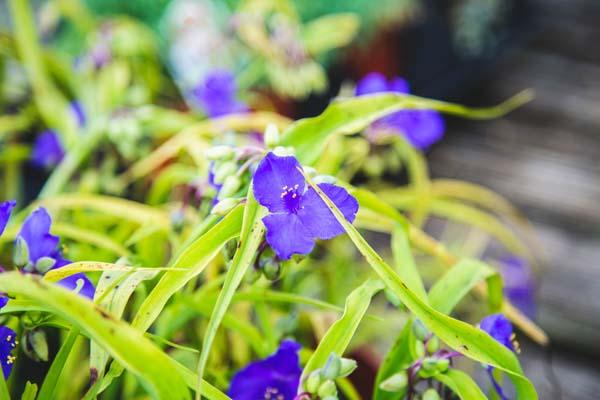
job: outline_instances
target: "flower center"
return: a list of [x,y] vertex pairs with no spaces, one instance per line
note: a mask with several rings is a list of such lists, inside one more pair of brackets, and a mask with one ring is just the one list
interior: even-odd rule
[[267,400],[285,400],[284,396],[280,393],[278,389],[273,387],[267,387],[264,394],[264,399]]
[[299,192],[299,185],[295,183],[294,187],[286,185],[282,187],[282,191],[280,196],[283,202],[286,209],[289,213],[295,213],[299,210],[300,206],[300,201],[301,195]]

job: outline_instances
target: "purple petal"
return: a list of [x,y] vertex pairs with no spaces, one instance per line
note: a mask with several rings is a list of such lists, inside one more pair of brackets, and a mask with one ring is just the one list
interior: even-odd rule
[[298,197],[305,191],[306,183],[304,178],[298,169],[302,167],[294,156],[277,156],[270,151],[263,159],[258,166],[253,178],[254,195],[258,202],[265,207],[271,212],[290,212],[290,205],[286,204],[285,193],[287,189],[294,189]]
[[377,72],[373,72],[364,76],[356,85],[355,94],[358,96],[368,94],[388,92],[405,93],[409,93],[409,87],[407,81],[402,78],[398,77],[393,78],[388,81],[383,74]]
[[0,204],[0,236],[3,233],[9,220],[12,210],[15,206],[17,201],[13,200],[8,200],[10,201],[5,201],[1,203]]
[[517,257],[508,257],[500,260],[500,272],[503,278],[504,288],[504,292],[511,302],[522,311],[530,318],[535,318],[536,313],[535,290],[535,283],[532,271],[526,261]]
[[502,314],[499,313],[490,315],[482,319],[480,323],[480,328],[491,336],[497,341],[511,350],[514,350],[512,342],[513,328],[511,322]]
[[6,293],[0,293],[0,309],[2,308],[8,303],[9,299]]
[[31,160],[33,164],[39,167],[44,168],[52,167],[60,162],[64,156],[64,150],[57,135],[54,131],[48,130],[38,136],[34,142],[31,156]]
[[59,241],[59,237],[50,234],[51,221],[51,217],[44,208],[38,208],[29,215],[25,221],[18,235],[24,239],[29,248],[29,257],[31,262],[35,264],[38,259],[42,257],[52,257],[54,258]]
[[0,326],[0,363],[4,375],[4,379],[8,379],[13,367],[14,363],[14,359],[11,360],[12,355],[11,354],[16,346],[16,333],[11,329],[5,326]]
[[67,289],[72,291],[76,289],[78,285],[78,281],[82,279],[82,286],[79,292],[79,294],[91,300],[94,298],[95,288],[92,282],[87,277],[84,273],[78,273],[69,276],[57,282],[58,285],[62,286]]
[[210,118],[234,113],[241,112],[248,110],[245,104],[236,99],[237,91],[235,77],[231,72],[223,70],[214,70],[208,74],[202,82],[193,89],[192,93]]
[[388,83],[388,90],[391,92],[402,93],[407,94],[410,92],[408,83],[405,79],[398,77],[396,77],[391,79]]
[[[309,188],[302,198],[301,205],[298,215],[303,224],[313,237],[321,239],[330,239],[345,232],[344,228],[340,224],[325,203],[319,196],[314,189]],[[358,207],[358,201],[343,188],[332,184],[323,183],[318,185],[321,190],[330,198],[343,214],[346,219],[351,223],[354,221]]]
[[413,146],[424,151],[443,137],[445,126],[444,121],[440,114],[436,111],[430,110],[406,110],[397,112],[382,118],[373,124],[374,128],[381,127],[388,129],[392,129],[402,133]]
[[283,213],[281,214],[270,214],[263,218],[263,222],[267,230],[266,236],[266,240],[279,258],[283,260],[287,260],[294,254],[309,254],[313,249],[315,242],[313,237],[309,231],[304,226],[296,214],[291,214]]
[[76,118],[79,127],[83,127],[85,125],[86,121],[86,116],[83,108],[80,102],[76,101],[72,101],[70,104],[70,109],[73,114]]
[[300,348],[299,344],[291,340],[287,340],[282,342],[276,353],[263,360],[256,361],[249,364],[244,368],[236,373],[232,379],[228,394],[233,400],[253,400],[270,398],[274,400],[281,396],[286,400],[293,400],[296,395],[302,371],[299,364],[298,352]]

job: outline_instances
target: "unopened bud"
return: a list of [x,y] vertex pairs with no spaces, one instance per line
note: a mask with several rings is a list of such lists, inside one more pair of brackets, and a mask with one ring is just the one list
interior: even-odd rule
[[436,336],[432,336],[428,341],[426,347],[429,354],[435,353],[439,348],[439,340]]
[[238,166],[234,161],[229,161],[217,166],[214,177],[214,182],[217,184],[222,184],[228,176],[233,175],[237,172]]
[[321,384],[318,389],[318,396],[321,398],[325,398],[329,396],[336,396],[337,398],[337,388],[333,380],[327,380]]
[[234,157],[235,152],[233,148],[229,146],[223,145],[219,145],[210,148],[206,150],[205,155],[209,160],[228,160]]
[[309,374],[308,378],[306,379],[304,387],[307,392],[312,394],[316,394],[320,385],[321,385],[322,380],[321,375],[321,370],[316,370]]
[[28,245],[24,238],[20,236],[16,237],[13,255],[13,261],[15,265],[20,268],[26,267],[29,262],[29,250]]
[[424,343],[418,340],[414,342],[414,351],[416,358],[420,358],[424,356],[425,354],[425,348]]
[[422,341],[426,339],[429,334],[428,330],[425,326],[419,319],[415,319],[412,326],[413,332],[416,338]]
[[341,358],[341,364],[340,371],[338,377],[345,377],[350,375],[357,367],[357,363],[355,360],[346,358]]
[[323,370],[323,378],[330,380],[335,379],[339,376],[341,368],[341,362],[340,357],[333,353],[331,353],[327,361]]
[[279,144],[280,134],[279,136],[279,131],[276,125],[271,123],[269,123],[266,128],[264,134],[264,143],[267,148],[271,148],[275,147]]
[[381,390],[389,392],[399,392],[403,390],[407,387],[408,383],[408,377],[406,371],[402,371],[394,374],[382,382],[379,386]]
[[402,303],[400,299],[393,291],[388,288],[385,288],[384,293],[388,301],[393,305],[397,307],[399,307]]
[[44,274],[48,271],[56,264],[56,260],[50,257],[41,257],[36,261],[35,266],[35,270],[39,272],[40,274]]
[[231,198],[225,198],[217,203],[211,210],[211,214],[216,215],[223,216],[230,212],[238,203],[238,200]]
[[427,372],[431,374],[443,373],[448,369],[449,365],[449,360],[444,358],[445,359],[440,359],[433,357],[428,357],[423,360],[422,365],[422,369]]
[[36,361],[48,361],[48,347],[46,335],[44,331],[35,329],[27,332],[23,336],[23,342],[22,346],[24,351],[28,356]]
[[422,400],[440,400],[440,397],[438,393],[435,389],[431,388],[428,388],[422,395]]
[[279,262],[273,259],[267,261],[262,264],[262,270],[264,275],[267,279],[272,281],[277,280],[280,276],[281,269],[280,264]]
[[241,185],[241,180],[235,175],[231,175],[226,177],[221,188],[219,192],[219,197],[222,198],[230,197],[238,191]]

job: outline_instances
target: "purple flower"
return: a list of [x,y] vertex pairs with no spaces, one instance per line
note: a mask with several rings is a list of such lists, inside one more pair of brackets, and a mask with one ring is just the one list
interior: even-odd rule
[[[59,268],[72,262],[63,257],[58,247],[60,238],[50,233],[51,221],[51,217],[44,208],[38,208],[29,215],[23,224],[22,228],[17,236],[17,240],[23,240],[27,246],[30,264],[35,267],[37,262],[42,258],[51,259],[54,263],[50,269]],[[81,287],[79,293],[84,296],[93,299],[95,288],[91,282],[84,273],[77,273],[61,280],[56,283],[70,290],[75,289],[80,283]]]
[[[499,313],[490,315],[482,319],[479,325],[482,330],[486,332],[497,341],[505,346],[512,351],[515,350],[513,342],[514,333],[513,332],[513,327],[510,321],[502,314]],[[504,393],[502,387],[493,374],[494,368],[488,365],[486,369],[489,378],[493,386],[499,397],[503,400],[507,400],[508,398]]]
[[71,101],[69,107],[70,105],[70,110],[71,112],[75,117],[77,121],[79,127],[83,127],[85,125],[86,121],[86,117],[85,112],[80,102],[76,101]]
[[207,75],[204,80],[193,89],[192,93],[197,101],[209,117],[216,117],[234,113],[242,112],[247,110],[246,104],[236,99],[237,90],[235,77],[231,72],[223,70],[214,70]]
[[[392,130],[404,135],[414,147],[424,150],[442,138],[444,131],[444,122],[441,116],[437,111],[431,110],[402,110],[381,118],[373,123],[371,127],[371,131],[376,132]],[[409,85],[404,79],[397,77],[387,80],[384,75],[374,72],[367,75],[357,83],[355,94],[358,96],[368,94],[388,92],[409,94]]]
[[530,267],[524,259],[512,256],[500,260],[500,272],[503,278],[504,284],[504,293],[512,303],[529,317],[534,318],[536,314],[536,305],[534,296],[535,288],[535,281]]
[[[330,239],[345,232],[343,228],[315,190],[308,186],[303,176],[299,170],[301,166],[294,156],[278,156],[270,152],[265,157],[258,166],[253,178],[254,194],[258,202],[269,210],[270,214],[262,219],[267,230],[266,240],[280,259],[288,259],[294,254],[309,254],[313,248],[316,239]],[[358,202],[343,188],[332,184],[322,183],[317,186],[334,202],[349,222],[353,222],[358,208]]]
[[0,326],[0,363],[4,375],[4,379],[8,379],[11,372],[15,359],[14,355],[12,357],[12,352],[16,346],[16,333],[11,329],[5,326]]
[[279,349],[272,355],[263,360],[252,362],[234,375],[229,389],[228,394],[233,400],[258,400],[262,399],[281,400],[293,400],[296,395],[302,371],[299,364],[299,359],[298,352],[302,346],[291,340],[284,340],[280,345]]
[[5,201],[1,203],[0,204],[0,236],[4,232],[12,211],[16,204],[16,201],[12,200],[8,200],[10,201]]
[[47,130],[38,136],[34,143],[31,158],[32,163],[37,166],[43,168],[48,168],[54,166],[60,162],[64,156],[64,151],[59,138],[55,132],[51,130]]

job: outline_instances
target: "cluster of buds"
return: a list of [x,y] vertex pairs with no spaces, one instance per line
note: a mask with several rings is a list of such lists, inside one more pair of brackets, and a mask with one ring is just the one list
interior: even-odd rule
[[338,393],[335,380],[348,376],[357,368],[357,364],[355,360],[344,358],[332,353],[329,357],[324,367],[313,371],[308,376],[303,382],[304,396],[307,398],[318,398],[322,400],[338,400]]
[[33,263],[31,262],[30,257],[29,247],[26,241],[20,236],[18,236],[15,241],[13,256],[13,262],[15,266],[27,272],[34,273],[44,274],[51,269],[55,265],[56,261],[54,258],[48,257],[41,257]]

